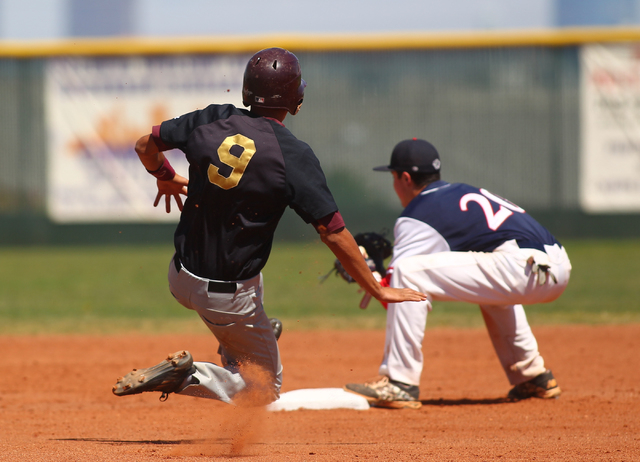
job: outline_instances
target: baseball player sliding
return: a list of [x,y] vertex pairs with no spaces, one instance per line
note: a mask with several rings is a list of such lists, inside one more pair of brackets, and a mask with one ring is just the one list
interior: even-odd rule
[[[425,295],[411,289],[382,287],[373,276],[345,224],[329,189],[318,160],[310,147],[293,136],[283,123],[287,114],[297,115],[303,100],[306,83],[302,78],[300,65],[295,55],[281,48],[270,48],[258,52],[247,63],[243,81],[242,100],[251,110],[215,104],[164,122],[138,140],[135,149],[143,165],[157,180],[158,192],[154,206],[165,196],[166,210],[170,211],[172,196],[182,213],[174,237],[175,253],[169,266],[169,288],[179,304],[195,311],[218,340],[221,365],[207,362],[194,362],[188,350],[177,352],[155,366],[133,371],[118,380],[112,391],[118,396],[157,391],[165,400],[170,392],[215,399],[237,404],[242,396],[252,396],[251,405],[267,404],[278,398],[282,380],[282,369],[277,341],[281,325],[268,319],[263,307],[263,281],[261,272],[269,256],[276,227],[286,207],[292,207],[302,219],[313,225],[324,242],[361,286],[382,302],[418,301],[427,299]],[[162,151],[180,149],[189,161],[189,179],[175,173]],[[181,195],[187,196],[183,207]]]
[[569,281],[571,265],[564,247],[542,226],[518,206],[487,191],[466,184],[445,182],[440,179],[440,157],[435,147],[427,141],[414,138],[400,142],[394,148],[389,165],[373,169],[392,172],[394,191],[405,209],[395,224],[393,253],[387,272],[381,283],[386,286],[411,288],[428,294],[428,300],[421,303],[388,303],[385,351],[379,373],[381,377],[367,383],[346,385],[345,390],[365,396],[373,405],[391,408],[420,408],[419,386],[423,363],[422,345],[428,313],[432,310],[431,301],[462,301],[479,305],[494,348],[512,387],[507,396],[512,399],[541,398],[557,398],[561,391],[551,371],[547,369],[525,315],[523,305],[551,302],[562,294]]

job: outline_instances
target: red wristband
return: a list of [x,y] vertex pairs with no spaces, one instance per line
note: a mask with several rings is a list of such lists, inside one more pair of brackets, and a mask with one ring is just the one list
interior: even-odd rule
[[147,170],[153,176],[162,181],[168,181],[173,179],[176,175],[175,171],[171,165],[166,157],[165,157],[163,162],[161,166],[155,171],[151,171]]

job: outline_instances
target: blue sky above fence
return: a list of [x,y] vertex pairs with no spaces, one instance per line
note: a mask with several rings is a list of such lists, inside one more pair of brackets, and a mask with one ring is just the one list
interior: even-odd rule
[[[125,34],[139,36],[185,36],[227,34],[370,32],[516,29],[552,27],[554,20],[554,0],[427,0],[359,0],[351,1],[337,0],[311,1],[269,0],[245,0],[238,2],[207,0],[121,0],[116,2],[101,2],[110,13],[119,8],[126,17]],[[90,8],[94,0],[0,0],[0,39],[44,39],[68,37],[84,27],[88,30],[99,30],[101,25],[82,19],[82,13],[73,15],[70,10]]]

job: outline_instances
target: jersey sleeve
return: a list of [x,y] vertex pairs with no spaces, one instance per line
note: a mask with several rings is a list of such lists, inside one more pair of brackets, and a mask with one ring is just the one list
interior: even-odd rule
[[320,219],[313,223],[314,227],[318,230],[318,226],[323,226],[329,234],[340,230],[346,227],[343,219],[339,211],[336,211]]
[[290,206],[305,222],[310,223],[317,221],[337,211],[338,207],[327,185],[325,176],[318,159],[308,145],[301,143],[305,148],[297,152],[286,156],[285,160],[286,180],[286,191]]
[[432,227],[422,221],[408,217],[400,217],[396,222],[394,229],[394,243],[393,254],[389,266],[392,267],[401,259],[417,255],[426,255],[439,252],[449,251],[450,247],[444,237]]
[[234,108],[232,105],[211,105],[204,109],[191,112],[170,120],[164,121],[160,126],[159,133],[159,137],[161,141],[165,146],[173,148],[183,149],[186,145],[193,131],[198,127],[212,122],[218,119],[229,117]]

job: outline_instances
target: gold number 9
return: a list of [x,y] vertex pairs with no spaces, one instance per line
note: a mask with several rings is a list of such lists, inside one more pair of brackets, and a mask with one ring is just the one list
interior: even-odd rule
[[[232,168],[231,174],[227,177],[221,175],[218,168],[211,163],[208,169],[208,177],[210,182],[226,190],[230,189],[237,186],[256,150],[254,141],[240,134],[227,137],[222,143],[217,151],[220,161]],[[244,149],[241,155],[237,157],[230,153],[230,149],[236,145],[240,146]]]

